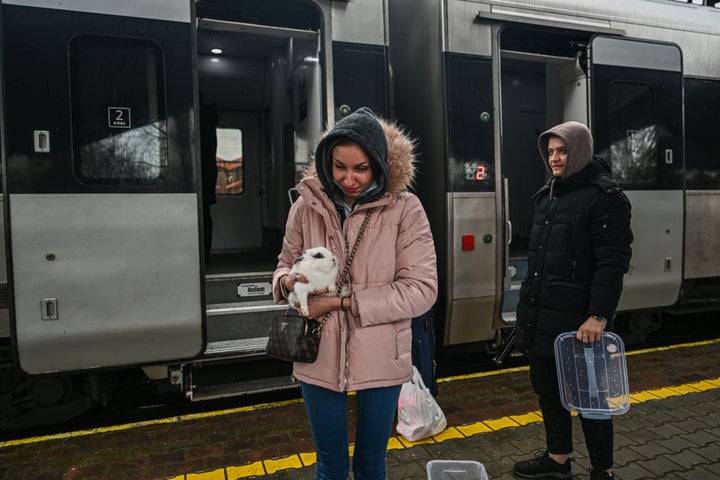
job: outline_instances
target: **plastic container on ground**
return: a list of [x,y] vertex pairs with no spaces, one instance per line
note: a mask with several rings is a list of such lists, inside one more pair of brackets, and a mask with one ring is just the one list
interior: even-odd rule
[[485,468],[481,463],[474,461],[448,460],[432,460],[427,463],[426,467],[428,480],[489,480]]
[[630,401],[624,343],[619,336],[611,332],[604,332],[600,340],[586,344],[576,339],[576,332],[567,332],[559,335],[555,340],[555,354],[561,401],[567,410],[577,412],[587,418],[606,419],[613,415],[623,414],[629,409]]

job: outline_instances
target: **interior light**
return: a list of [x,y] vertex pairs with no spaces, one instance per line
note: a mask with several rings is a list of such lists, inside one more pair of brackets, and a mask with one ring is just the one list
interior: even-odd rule
[[211,62],[216,63],[220,62],[220,59],[216,57],[212,57],[210,60]]
[[218,48],[213,48],[212,50],[211,48],[211,53],[215,54],[219,54],[218,55],[222,53],[222,49]]

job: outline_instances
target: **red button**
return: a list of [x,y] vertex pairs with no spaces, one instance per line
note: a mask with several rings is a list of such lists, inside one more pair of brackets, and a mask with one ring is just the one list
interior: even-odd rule
[[462,238],[462,249],[463,251],[467,251],[474,250],[475,239],[474,235],[463,235]]

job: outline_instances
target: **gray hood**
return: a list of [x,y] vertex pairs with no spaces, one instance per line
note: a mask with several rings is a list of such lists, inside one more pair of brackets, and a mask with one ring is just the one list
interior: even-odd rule
[[538,147],[544,162],[545,168],[552,173],[548,161],[549,161],[547,149],[548,149],[549,138],[553,136],[557,137],[564,141],[567,147],[567,161],[561,179],[564,180],[576,174],[592,162],[593,146],[593,139],[589,129],[584,124],[574,121],[570,121],[555,126],[541,134],[538,140]]
[[315,161],[316,170],[326,192],[334,192],[335,196],[340,195],[339,190],[333,186],[332,179],[330,156],[330,152],[334,144],[333,140],[341,138],[348,138],[359,144],[365,151],[373,164],[374,179],[378,186],[361,203],[368,202],[379,198],[386,192],[388,172],[387,165],[388,148],[386,136],[382,126],[370,108],[362,107],[341,120],[323,137],[316,148]]
[[[327,154],[333,139],[345,134],[363,146],[379,171],[377,176],[378,188],[370,195],[358,200],[358,203],[365,203],[379,198],[386,193],[392,196],[399,196],[411,188],[416,174],[414,148],[415,143],[410,134],[394,122],[376,117],[370,109],[362,108],[335,124],[325,132],[316,150],[315,160],[304,172],[303,178],[308,178],[316,175],[325,189],[331,199],[342,198],[339,190],[332,181],[330,158]],[[365,135],[359,135],[355,129],[351,132],[347,129],[351,122],[360,122],[367,127],[359,130]]]

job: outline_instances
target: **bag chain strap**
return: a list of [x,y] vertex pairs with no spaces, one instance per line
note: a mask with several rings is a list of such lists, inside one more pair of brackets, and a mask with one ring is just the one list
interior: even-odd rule
[[[361,226],[355,243],[348,259],[346,260],[344,268],[340,278],[340,282],[336,290],[336,294],[340,295],[343,285],[349,278],[349,272],[351,265],[360,243],[364,235],[372,213],[374,209],[374,207],[368,210]],[[347,245],[347,239],[346,241],[346,247]]]
[[[346,260],[345,265],[340,278],[340,281],[337,286],[336,291],[337,296],[341,295],[342,287],[349,278],[349,272],[352,262],[367,228],[371,215],[374,210],[374,206],[367,211],[367,212],[361,226],[355,243],[349,257]],[[324,324],[333,311],[327,313],[319,324],[317,331],[319,332],[322,328]],[[346,244],[347,246],[347,239]]]

